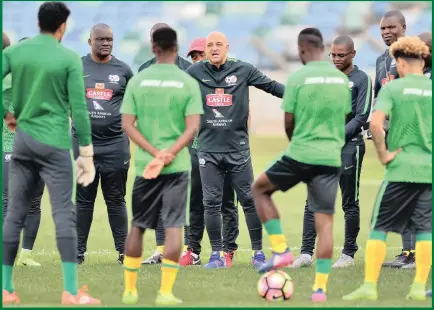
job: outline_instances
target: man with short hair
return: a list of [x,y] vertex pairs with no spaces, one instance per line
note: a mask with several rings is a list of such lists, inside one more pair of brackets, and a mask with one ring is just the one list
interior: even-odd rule
[[125,286],[122,300],[123,304],[135,304],[139,301],[136,283],[141,261],[143,242],[143,235],[146,229],[155,229],[159,218],[161,218],[166,236],[162,264],[161,286],[155,302],[157,306],[179,305],[183,302],[173,295],[173,288],[179,268],[179,260],[182,249],[182,228],[188,223],[187,212],[188,192],[191,161],[188,147],[199,127],[200,115],[203,111],[198,83],[175,65],[178,49],[176,32],[169,28],[161,28],[152,33],[152,48],[155,55],[156,63],[133,77],[127,88],[121,111],[124,130],[131,140],[139,146],[135,155],[136,176],[132,196],[132,209],[133,215],[132,226],[127,239],[124,266],[124,280]]
[[324,61],[324,44],[321,32],[315,28],[306,28],[300,32],[298,39],[299,57],[305,66],[290,76],[286,85],[282,106],[284,112],[285,131],[290,142],[282,157],[275,162],[257,178],[253,186],[255,201],[259,216],[269,236],[273,252],[270,260],[259,269],[260,274],[292,265],[293,256],[288,247],[281,225],[279,213],[271,197],[277,191],[285,192],[302,182],[307,185],[308,195],[308,206],[315,214],[315,226],[318,233],[318,243],[315,280],[311,299],[313,303],[326,301],[327,285],[333,251],[333,219],[336,194],[340,176],[340,169],[342,165],[341,152],[345,142],[345,125],[348,115],[351,111],[351,93],[349,89],[349,79],[346,75],[328,62]]
[[[111,54],[113,46],[113,32],[110,26],[106,24],[97,24],[92,27],[88,42],[91,48],[91,53],[82,57],[87,106],[91,122],[92,136],[96,174],[94,181],[86,187],[78,185],[76,193],[77,216],[78,254],[77,260],[80,265],[86,260],[84,255],[87,250],[87,243],[92,222],[94,207],[99,185],[101,183],[102,193],[107,206],[108,218],[114,241],[115,248],[118,253],[118,263],[123,264],[125,242],[128,232],[128,219],[125,198],[130,156],[129,138],[123,133],[120,109],[127,85],[133,74],[129,66]],[[73,123],[72,131],[73,137],[74,155],[76,159],[79,155],[79,140]]]
[[[374,85],[374,107],[379,92],[384,85],[391,81],[399,78],[399,74],[396,67],[396,62],[390,55],[389,50],[390,46],[400,38],[405,36],[406,28],[406,21],[404,15],[399,11],[387,11],[380,21],[381,35],[384,43],[388,47],[382,55],[377,58],[376,63],[376,73]],[[403,248],[400,254],[396,256],[393,260],[384,262],[382,267],[387,267],[400,268],[406,266],[410,267],[414,265],[415,237],[412,233],[410,227],[405,229],[402,235]],[[387,139],[389,118],[387,116],[385,122],[386,139]]]
[[[185,71],[191,64],[187,59],[183,57],[178,54],[176,58],[175,63],[181,70]],[[159,29],[167,28],[171,28],[168,24],[164,23],[157,23],[151,28],[150,33],[150,40],[152,45],[152,36],[155,31]],[[151,65],[156,63],[156,59],[155,56],[144,63],[139,67],[138,72],[139,72],[147,68]]]
[[[24,227],[23,233],[22,248],[18,261],[18,265],[37,267],[42,266],[32,258],[32,253],[33,247],[38,233],[41,217],[41,201],[44,190],[44,183],[42,179],[38,181],[33,194],[32,205],[29,210]],[[3,142],[3,160],[2,183],[2,208],[3,222],[7,213],[8,201],[9,169],[12,154],[15,132],[11,131],[5,123],[3,123],[3,132],[2,136]],[[11,73],[3,79],[3,105],[9,109],[11,102],[12,89],[11,88]],[[9,46],[10,42],[8,36],[3,32],[3,49]],[[29,38],[22,38],[17,42],[20,42]]]
[[[429,49],[423,41],[416,37],[402,37],[390,46],[390,55],[395,61],[400,79],[391,81],[380,90],[370,126],[378,158],[385,169],[384,180],[379,190],[371,218],[371,229],[366,246],[364,282],[360,288],[342,298],[348,301],[367,300],[374,301],[379,298],[377,287],[382,265],[387,251],[387,234],[392,233],[402,233],[411,224],[416,236],[416,267],[414,280],[406,299],[420,301],[426,300],[426,287],[432,264],[432,81],[423,75],[424,61],[429,55]],[[383,125],[386,115],[390,115],[390,125],[386,144]]]
[[[62,263],[64,289],[61,301],[63,305],[88,305],[100,304],[100,301],[89,296],[86,288],[78,289],[77,276],[77,265],[76,208],[73,195],[76,183],[86,186],[92,182],[95,176],[95,169],[93,163],[93,150],[89,117],[84,99],[83,71],[80,56],[60,44],[66,30],[66,23],[71,11],[63,2],[45,2],[39,7],[38,16],[39,35],[4,50],[2,58],[2,78],[12,72],[12,103],[6,118],[6,125],[16,133],[10,167],[9,197],[7,214],[3,226],[2,305],[20,303],[13,284],[13,267],[19,246],[20,234],[30,207],[37,182],[42,178],[48,189],[56,232],[56,241]],[[75,163],[76,173],[71,156],[70,115],[74,121],[79,139],[79,156]]]
[[228,253],[224,253],[222,234],[222,221],[221,214],[223,185],[225,174],[229,174],[238,199],[243,209],[250,237],[252,249],[252,264],[259,269],[265,261],[265,255],[262,250],[262,227],[256,211],[251,188],[253,180],[253,171],[250,150],[248,130],[249,104],[249,97],[248,86],[254,86],[273,95],[282,98],[284,91],[284,86],[266,76],[252,65],[237,59],[228,58],[229,45],[225,35],[219,32],[211,32],[206,39],[206,50],[207,60],[192,65],[186,71],[199,82],[201,89],[204,111],[198,136],[198,148],[199,166],[203,191],[203,202],[205,210],[205,223],[212,249],[211,258],[204,268],[227,268],[226,259]]
[[428,77],[432,80],[432,32],[428,31],[419,34],[418,37],[428,46],[429,50],[429,54],[425,60],[424,58],[425,64],[424,71],[424,75]]
[[[345,224],[345,240],[342,254],[332,267],[337,268],[342,268],[352,266],[355,264],[354,256],[358,249],[357,238],[360,228],[360,215],[359,198],[360,178],[363,159],[365,152],[365,143],[361,133],[362,127],[366,125],[370,113],[372,97],[371,93],[372,85],[370,77],[352,63],[356,53],[353,40],[348,36],[339,36],[333,41],[330,54],[331,58],[337,69],[346,74],[350,81],[349,86],[351,91],[352,103],[352,110],[346,123],[345,128],[345,142],[341,155],[342,161],[341,174],[339,183],[342,194],[342,208],[344,212]],[[316,237],[314,213],[306,203],[304,214],[303,233],[303,238],[301,250],[301,255],[295,259],[293,267],[301,267],[313,265],[313,253]]]
[[[153,254],[142,262],[142,264],[161,264],[163,251],[164,251],[165,231],[161,219],[159,219],[155,231],[155,235],[157,248]],[[183,57],[178,54],[175,59],[175,63],[181,70],[185,71],[191,64],[187,59]],[[153,33],[157,30],[167,28],[173,29],[166,23],[156,23],[151,29],[150,34],[150,38],[151,46],[153,43]],[[140,72],[145,69],[156,63],[156,58],[154,57],[144,63],[140,66],[138,72]],[[184,244],[185,242],[184,250],[185,254],[187,252],[188,236],[188,227],[184,227]]]
[[[188,228],[188,235],[186,239],[187,250],[182,255],[180,261],[180,266],[197,265],[201,265],[200,255],[201,251],[201,243],[205,229],[202,184],[200,179],[199,162],[197,151],[197,133],[190,149],[190,153],[192,162],[191,181],[190,212],[190,225]],[[231,185],[230,175],[227,172],[224,179],[222,205],[223,239],[223,245],[225,253],[226,265],[231,266],[235,252],[238,248],[236,241],[239,234],[238,213],[238,205],[234,201],[234,191]],[[193,63],[205,60],[206,56],[205,52],[206,38],[198,38],[191,43],[187,57],[191,57]]]

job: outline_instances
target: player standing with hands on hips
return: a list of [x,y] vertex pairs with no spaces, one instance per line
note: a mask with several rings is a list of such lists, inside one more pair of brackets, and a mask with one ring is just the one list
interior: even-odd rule
[[[426,286],[432,263],[432,81],[423,74],[425,60],[429,54],[429,49],[424,42],[417,37],[406,37],[400,39],[391,45],[390,52],[391,57],[395,60],[400,79],[389,82],[380,90],[370,126],[373,139],[379,160],[386,168],[384,180],[379,190],[372,215],[370,236],[366,246],[365,275],[364,284],[358,289],[352,293],[343,297],[344,300],[378,300],[377,284],[383,262],[385,258],[387,249],[386,240],[389,232],[402,234],[411,222],[414,229],[416,238],[415,248],[416,272],[414,280],[409,293],[406,298],[410,300],[426,300]],[[383,121],[390,115],[390,125],[386,143],[384,137]]]
[[298,35],[298,46],[300,59],[305,66],[290,76],[286,85],[282,106],[284,113],[285,130],[290,142],[282,157],[278,160],[265,172],[260,175],[253,185],[254,197],[259,216],[269,236],[273,253],[271,259],[258,272],[263,273],[291,265],[293,261],[293,256],[288,247],[282,228],[278,210],[271,197],[277,191],[287,191],[301,182],[307,184],[308,196],[308,206],[315,214],[315,226],[318,236],[316,271],[315,281],[311,298],[313,302],[326,302],[327,285],[333,251],[333,218],[336,195],[340,177],[341,151],[345,141],[345,125],[348,115],[351,111],[351,93],[348,86],[350,81],[347,76],[329,63],[324,61],[324,47],[322,34],[316,28],[306,28]]
[[[113,46],[113,32],[109,25],[103,24],[98,24],[92,27],[88,42],[91,48],[91,53],[82,57],[87,106],[91,122],[92,132],[92,142],[94,146],[94,156],[96,176],[93,182],[86,187],[78,185],[76,195],[77,217],[78,253],[77,260],[79,264],[84,262],[84,255],[87,249],[87,243],[92,221],[95,202],[100,181],[103,195],[107,206],[108,216],[116,250],[119,254],[118,263],[123,264],[125,242],[128,232],[128,220],[125,199],[127,178],[129,166],[130,154],[129,139],[123,132],[120,108],[127,85],[133,74],[129,66],[111,54]],[[74,153],[75,157],[79,157],[79,139],[73,121]]]
[[200,83],[204,110],[198,137],[198,148],[199,166],[203,191],[203,202],[205,210],[205,223],[212,249],[211,257],[205,268],[228,268],[223,250],[222,233],[222,218],[221,213],[223,186],[225,174],[229,173],[234,188],[245,215],[253,252],[252,263],[258,269],[265,261],[265,256],[262,250],[262,226],[256,211],[251,189],[253,175],[248,132],[249,100],[248,86],[253,86],[280,98],[283,97],[284,89],[283,85],[269,78],[259,71],[252,65],[239,60],[227,57],[229,47],[225,34],[217,32],[211,32],[206,39],[206,50],[207,60],[192,65],[186,71]]
[[[365,143],[361,133],[362,127],[366,125],[371,110],[372,94],[372,84],[369,76],[352,63],[356,53],[353,40],[348,36],[340,36],[333,41],[330,56],[337,69],[346,74],[350,81],[349,87],[351,91],[352,103],[352,110],[347,120],[345,127],[345,143],[341,155],[342,161],[341,174],[339,183],[342,194],[342,208],[344,212],[345,222],[345,239],[343,251],[339,259],[333,264],[332,268],[343,268],[355,265],[354,256],[358,249],[357,238],[360,228],[359,188],[361,171],[363,159],[365,152]],[[313,264],[313,253],[316,237],[314,213],[306,204],[304,213],[303,232],[303,240],[301,250],[301,255],[295,259],[293,267],[301,267]]]
[[133,215],[132,226],[127,239],[124,264],[124,279],[125,285],[122,300],[123,304],[134,304],[138,303],[137,280],[138,272],[140,268],[143,244],[143,235],[146,229],[156,229],[160,216],[166,234],[162,263],[161,287],[155,301],[158,306],[178,305],[183,302],[174,296],[172,291],[179,267],[179,261],[182,249],[182,229],[188,223],[187,210],[191,164],[188,147],[199,127],[200,115],[203,111],[199,86],[197,82],[175,65],[178,50],[177,35],[173,29],[163,28],[155,31],[152,36],[152,46],[156,59],[156,63],[134,76],[128,85],[121,111],[124,131],[138,147],[135,157],[135,178],[132,196],[132,211]]
[[[388,11],[383,17],[380,22],[380,28],[383,41],[389,48],[380,56],[376,59],[376,74],[374,86],[374,106],[381,88],[391,81],[400,78],[399,73],[397,70],[396,61],[390,54],[390,46],[400,38],[405,36],[406,28],[406,21],[404,15],[398,11]],[[415,237],[411,231],[411,227],[407,227],[402,234],[402,240],[403,248],[401,253],[392,260],[383,263],[383,267],[405,268],[414,266],[415,258]],[[385,120],[386,141],[387,140],[388,130],[388,115]]]
[[[100,301],[89,296],[86,288],[78,289],[76,254],[77,250],[76,211],[73,194],[77,183],[85,187],[94,181],[95,173],[90,123],[85,101],[82,64],[79,55],[59,44],[66,30],[66,22],[71,12],[63,2],[45,2],[40,6],[38,14],[38,24],[41,34],[5,50],[2,57],[2,77],[12,73],[12,105],[6,117],[6,125],[12,130],[16,130],[13,154],[10,165],[10,180],[8,209],[3,226],[2,304],[20,303],[13,284],[13,267],[19,246],[20,234],[32,203],[33,194],[40,179],[46,184],[49,193],[56,233],[56,241],[62,263],[64,293],[60,302],[64,305],[100,304]],[[79,139],[79,156],[75,162],[76,172],[71,158],[70,115],[74,121]]]

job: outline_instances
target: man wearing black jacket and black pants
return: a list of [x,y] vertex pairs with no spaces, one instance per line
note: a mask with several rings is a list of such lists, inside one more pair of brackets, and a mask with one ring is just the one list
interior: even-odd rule
[[[356,53],[353,41],[349,36],[340,36],[333,41],[330,55],[336,67],[348,76],[350,82],[349,86],[352,92],[352,112],[346,123],[345,130],[346,141],[341,154],[342,162],[340,182],[339,182],[342,194],[342,207],[344,212],[345,222],[345,237],[344,248],[340,258],[333,265],[334,268],[343,268],[355,265],[354,256],[358,249],[357,238],[360,228],[359,188],[361,171],[363,159],[365,152],[365,143],[362,134],[362,128],[367,122],[371,110],[372,94],[372,83],[370,77],[353,64],[353,59]],[[315,245],[316,236],[314,214],[306,205],[304,213],[303,236],[301,251],[301,255],[294,261],[293,268],[304,267],[313,264],[313,252]]]
[[203,98],[205,112],[201,119],[201,126],[198,137],[198,148],[199,166],[203,190],[203,201],[205,209],[205,223],[212,249],[212,254],[206,268],[227,268],[226,261],[223,254],[221,208],[222,202],[222,191],[225,172],[229,173],[239,201],[244,211],[252,245],[253,255],[252,262],[257,269],[265,262],[265,256],[262,250],[262,226],[256,211],[251,189],[253,181],[253,171],[250,152],[248,131],[249,99],[248,86],[254,86],[280,98],[283,97],[284,89],[283,85],[267,77],[250,64],[238,60],[226,58],[229,48],[225,35],[214,31],[206,38],[206,48],[207,60],[192,65],[186,71],[199,82]]

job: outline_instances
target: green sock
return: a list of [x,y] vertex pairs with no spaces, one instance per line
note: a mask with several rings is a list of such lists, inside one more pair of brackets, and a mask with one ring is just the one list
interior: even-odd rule
[[14,292],[13,279],[13,266],[7,265],[2,265],[2,281],[3,285],[2,289],[4,289],[8,291],[9,293],[13,293]]
[[283,231],[281,227],[280,219],[272,219],[264,223],[265,230],[266,230],[269,235],[282,235],[283,233]]
[[77,264],[74,262],[62,262],[63,275],[64,285],[64,290],[68,292],[72,295],[76,295],[78,293],[77,274]]

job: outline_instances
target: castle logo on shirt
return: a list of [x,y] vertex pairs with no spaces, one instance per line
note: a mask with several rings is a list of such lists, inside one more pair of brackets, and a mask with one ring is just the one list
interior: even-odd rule
[[206,95],[206,105],[212,107],[223,107],[232,106],[232,95],[230,94],[225,94],[223,88],[216,88],[215,90],[215,94],[210,94]]
[[88,99],[107,100],[111,100],[113,95],[113,90],[105,88],[105,84],[103,83],[96,83],[94,88],[87,88],[86,91],[86,96]]

